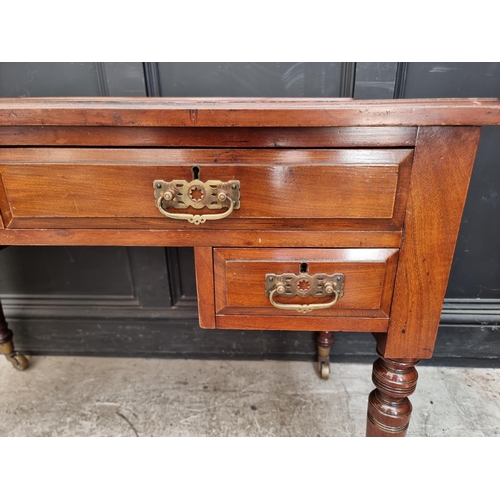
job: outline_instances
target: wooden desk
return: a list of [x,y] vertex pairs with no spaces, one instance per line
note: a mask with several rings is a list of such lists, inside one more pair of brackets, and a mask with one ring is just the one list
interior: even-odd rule
[[[315,330],[318,334],[319,371],[327,379],[333,331],[372,331],[377,340],[379,359],[374,363],[373,380],[376,388],[369,396],[367,434],[373,436],[405,436],[412,408],[408,398],[416,388],[418,359],[431,358],[481,125],[500,125],[500,101],[492,100],[357,101],[328,99],[75,99],[0,99],[0,245],[101,245],[194,246],[200,323],[204,328]],[[27,359],[13,348],[12,333],[0,313],[0,350],[17,369],[26,369]]]

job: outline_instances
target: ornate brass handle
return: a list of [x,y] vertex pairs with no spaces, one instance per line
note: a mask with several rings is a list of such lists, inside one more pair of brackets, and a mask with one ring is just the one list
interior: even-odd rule
[[274,288],[271,292],[269,296],[269,300],[274,307],[281,309],[290,310],[294,310],[298,312],[306,314],[314,310],[320,309],[324,309],[329,308],[336,304],[339,298],[339,293],[334,290],[333,292],[335,296],[333,300],[327,303],[309,304],[298,305],[294,304],[282,304],[275,301],[274,298],[275,293],[279,293],[278,288]]
[[[344,283],[344,274],[338,273],[333,275],[319,274],[312,275],[304,274],[296,275],[292,273],[285,273],[280,275],[270,274],[266,274],[266,295],[273,306],[280,309],[295,311],[306,314],[314,310],[330,308],[336,304],[343,295]],[[290,297],[300,296],[303,297],[311,296],[318,297],[333,296],[333,300],[326,303],[308,304],[286,304],[275,301],[275,296]]]
[[[199,178],[189,182],[184,180],[174,180],[169,182],[157,179],[153,183],[156,206],[163,215],[172,219],[185,220],[196,225],[202,224],[208,220],[219,220],[227,217],[236,209],[240,208],[240,182],[235,180],[224,182],[216,180],[203,182]],[[183,209],[190,207],[198,209],[205,208],[213,210],[227,207],[227,210],[221,213],[196,215],[170,212],[166,211],[168,207]]]
[[185,220],[196,225],[202,224],[208,220],[215,220],[222,219],[230,215],[233,211],[234,207],[233,203],[230,203],[226,212],[215,214],[191,215],[193,214],[171,213],[168,212],[162,208],[162,203],[163,199],[160,195],[156,202],[156,205],[159,211],[164,215],[172,219]]

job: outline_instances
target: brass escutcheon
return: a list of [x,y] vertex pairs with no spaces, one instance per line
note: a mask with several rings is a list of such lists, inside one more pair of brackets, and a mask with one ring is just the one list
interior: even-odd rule
[[[163,215],[172,219],[185,220],[196,225],[202,224],[208,220],[216,220],[226,218],[236,209],[240,209],[240,181],[232,180],[225,182],[217,180],[211,180],[204,182],[198,179],[191,180],[193,181],[177,180],[168,181],[160,180],[155,180],[153,184],[156,206]],[[213,210],[228,208],[225,212],[214,214],[206,214],[198,215],[168,212],[169,207],[180,209],[191,207],[198,209],[206,208]]]

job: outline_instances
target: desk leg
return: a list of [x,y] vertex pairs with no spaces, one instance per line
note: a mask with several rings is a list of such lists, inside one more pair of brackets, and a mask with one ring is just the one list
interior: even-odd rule
[[318,352],[318,367],[321,378],[325,380],[329,378],[330,370],[330,354],[331,348],[335,341],[334,337],[332,332],[326,331],[319,331],[316,339]]
[[8,327],[3,311],[3,309],[0,302],[0,354],[5,355],[6,359],[17,369],[21,371],[26,369],[29,365],[27,358],[22,354],[14,350],[13,337],[13,332]]
[[370,437],[402,437],[406,435],[412,410],[412,406],[408,398],[415,390],[418,376],[415,366],[419,361],[415,359],[394,360],[384,358],[379,353],[379,359],[374,363],[372,380],[376,387],[369,396],[366,434]]

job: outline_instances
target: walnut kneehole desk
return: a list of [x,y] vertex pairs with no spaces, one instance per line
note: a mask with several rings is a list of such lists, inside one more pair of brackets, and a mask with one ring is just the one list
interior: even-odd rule
[[[200,323],[204,328],[318,330],[319,372],[328,379],[330,350],[334,331],[374,332],[379,357],[373,368],[374,391],[368,397],[367,434],[371,436],[405,436],[412,408],[408,398],[416,388],[418,360],[432,356],[440,315],[480,131],[480,125],[500,125],[500,100],[437,100],[363,101],[327,99],[252,99],[84,98],[0,99],[0,245],[65,245],[194,246]],[[14,349],[13,336],[0,309],[0,351],[18,370],[27,368],[28,360]]]

